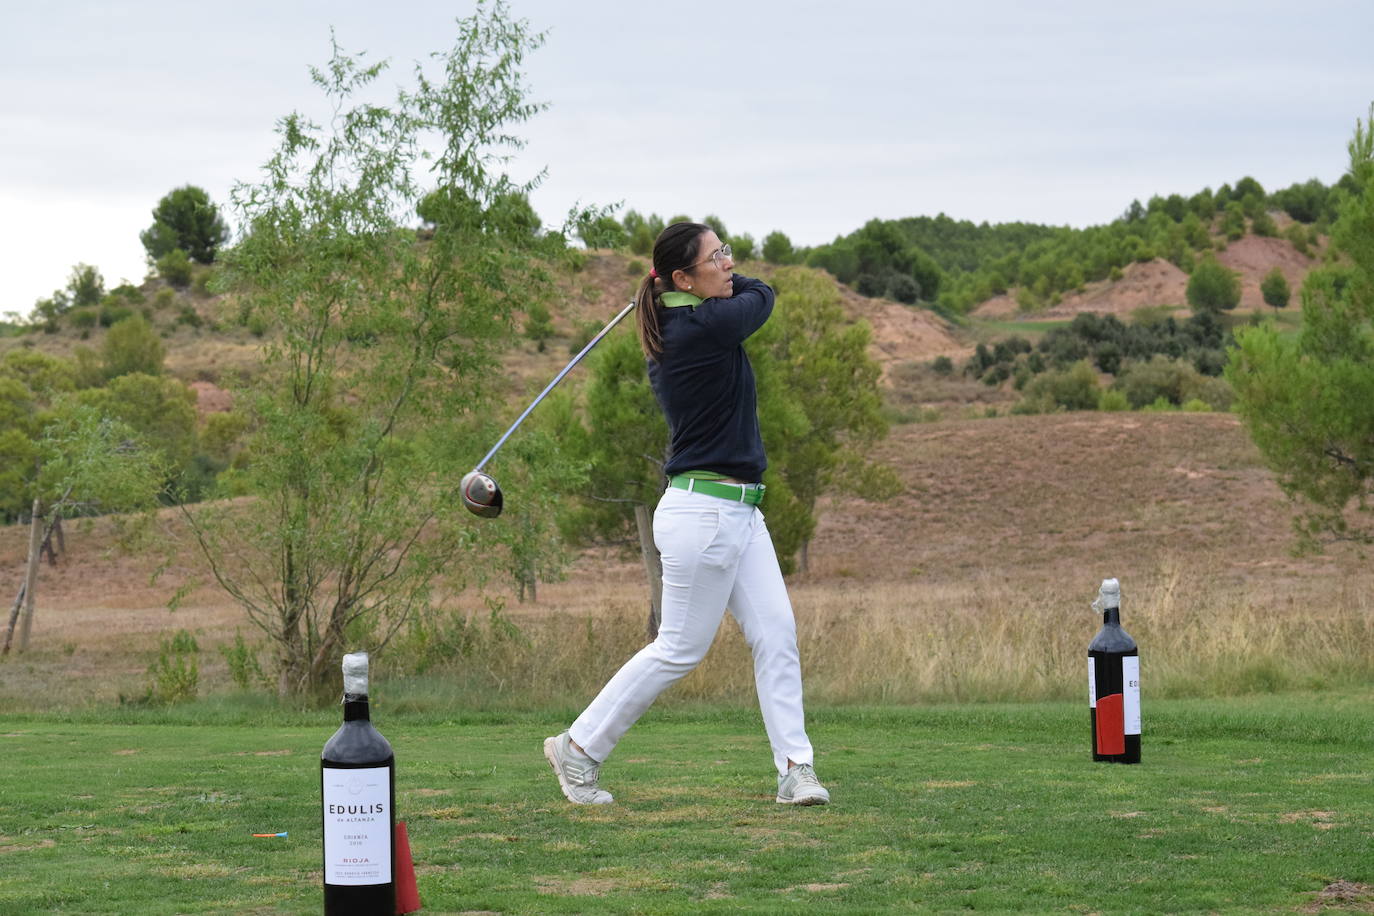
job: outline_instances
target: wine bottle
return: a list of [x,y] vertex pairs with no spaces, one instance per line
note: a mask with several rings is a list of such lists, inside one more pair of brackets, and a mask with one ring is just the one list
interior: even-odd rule
[[1088,664],[1090,711],[1090,729],[1093,761],[1139,763],[1141,758],[1140,674],[1138,646],[1120,625],[1120,588],[1117,579],[1105,579],[1092,608],[1103,612],[1103,625],[1090,644]]
[[344,699],[343,723],[325,745],[321,757],[321,793],[322,797],[324,913],[329,916],[393,916],[396,904],[394,835],[395,763],[392,747],[370,722],[368,691],[368,657],[366,651],[343,656]]

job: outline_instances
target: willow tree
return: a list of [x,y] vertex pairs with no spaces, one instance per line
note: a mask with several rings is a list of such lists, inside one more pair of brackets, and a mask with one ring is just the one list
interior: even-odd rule
[[[455,587],[484,564],[459,562],[478,547],[485,559],[517,526],[507,519],[481,527],[459,508],[455,485],[482,452],[499,392],[498,354],[514,337],[513,315],[547,287],[540,265],[551,250],[563,251],[562,236],[543,236],[512,203],[534,186],[513,184],[499,169],[522,142],[510,132],[543,107],[527,100],[521,62],[543,39],[497,3],[461,20],[453,47],[414,67],[413,80],[388,104],[376,103],[386,66],[335,50],[326,68],[310,71],[332,115],[323,127],[296,112],[278,122],[279,145],[256,182],[236,185],[231,197],[244,237],[224,256],[226,284],[243,314],[268,328],[264,371],[238,398],[249,419],[246,468],[236,472],[235,488],[253,498],[186,510],[215,577],[275,645],[280,693],[302,692],[321,684],[341,653],[355,644],[381,649],[446,580]],[[540,540],[523,537],[514,549],[542,549]],[[425,231],[410,228],[422,202]]]
[[1301,289],[1303,325],[1295,339],[1282,337],[1272,324],[1240,331],[1226,374],[1237,393],[1236,407],[1284,491],[1302,507],[1295,522],[1305,547],[1339,539],[1374,544],[1374,523],[1370,517],[1374,492],[1374,104],[1368,122],[1358,122],[1350,147],[1350,178],[1356,190],[1343,207],[1332,233],[1332,245],[1342,256],[1331,265],[1309,272]]

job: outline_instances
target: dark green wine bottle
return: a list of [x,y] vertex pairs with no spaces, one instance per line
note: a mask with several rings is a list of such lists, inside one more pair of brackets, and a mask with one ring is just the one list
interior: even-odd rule
[[1090,729],[1093,760],[1123,763],[1139,763],[1141,758],[1140,674],[1138,646],[1120,625],[1120,588],[1117,579],[1105,579],[1093,607],[1103,612],[1103,624],[1089,646]]
[[370,722],[367,652],[346,655],[343,660],[344,694],[343,724],[324,746],[321,757],[321,795],[322,799],[324,910],[326,916],[392,916],[395,911],[395,762],[392,747]]

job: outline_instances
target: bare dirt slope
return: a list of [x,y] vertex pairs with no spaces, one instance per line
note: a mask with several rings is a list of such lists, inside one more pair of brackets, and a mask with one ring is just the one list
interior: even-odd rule
[[1303,255],[1284,239],[1246,235],[1241,239],[1230,243],[1225,251],[1218,253],[1217,260],[1223,265],[1237,272],[1241,279],[1242,295],[1238,310],[1244,311],[1268,309],[1259,290],[1264,277],[1272,268],[1279,267],[1294,294],[1293,303],[1297,301],[1297,293],[1307,272],[1318,263],[1316,259]]
[[[1121,280],[1090,282],[1079,292],[1067,296],[1057,305],[1033,315],[1038,320],[1068,319],[1081,313],[1113,314],[1123,318],[1138,308],[1153,306],[1177,306],[1185,315],[1188,275],[1168,261],[1158,258],[1148,262],[1128,264],[1123,270]],[[1238,311],[1267,310],[1259,286],[1265,275],[1276,266],[1282,271],[1295,295],[1308,271],[1317,264],[1317,259],[1299,253],[1286,239],[1248,235],[1227,245],[1225,250],[1217,253],[1217,261],[1239,274],[1242,293]],[[1012,317],[1021,311],[1013,295],[1002,295],[982,303],[972,313],[977,317],[993,319]]]
[[898,427],[880,449],[880,456],[904,475],[905,491],[889,503],[828,502],[816,536],[815,573],[824,576],[840,573],[938,582],[980,573],[1036,579],[1059,576],[1132,578],[1168,559],[1235,581],[1267,578],[1284,582],[1321,575],[1343,561],[1344,553],[1300,560],[1292,557],[1291,509],[1238,420],[1229,414],[1082,413],[914,424]]

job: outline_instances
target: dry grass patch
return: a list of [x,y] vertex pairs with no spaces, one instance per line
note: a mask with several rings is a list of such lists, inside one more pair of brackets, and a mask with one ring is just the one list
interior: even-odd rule
[[1302,912],[1312,914],[1332,910],[1366,913],[1374,913],[1374,886],[1358,882],[1341,880],[1329,884],[1316,894],[1313,902],[1303,908]]

